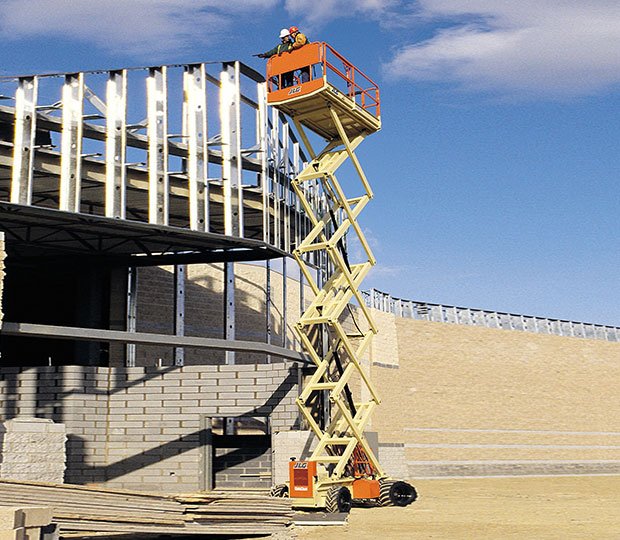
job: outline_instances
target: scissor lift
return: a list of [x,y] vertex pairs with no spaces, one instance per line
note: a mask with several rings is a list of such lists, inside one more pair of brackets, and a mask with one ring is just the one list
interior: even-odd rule
[[[349,510],[353,500],[375,500],[384,505],[406,506],[416,499],[415,489],[405,482],[391,479],[386,475],[368,443],[363,431],[380,399],[361,360],[377,329],[358,288],[376,261],[358,221],[358,216],[373,197],[373,192],[355,152],[364,139],[381,128],[379,88],[373,81],[325,43],[311,43],[298,50],[270,58],[267,65],[268,103],[292,118],[311,159],[292,184],[312,225],[310,232],[295,249],[293,254],[314,293],[314,299],[294,327],[304,347],[316,365],[316,369],[297,400],[301,413],[319,441],[308,461],[291,460],[289,484],[274,487],[273,495],[289,494],[295,507],[322,508],[332,512]],[[352,197],[346,195],[335,174],[347,160],[351,160],[360,182],[360,193]],[[308,263],[308,253],[326,251],[332,272],[323,281]],[[350,263],[344,244],[345,236],[354,233],[362,246],[365,260]],[[311,192],[309,186],[319,181],[327,198],[326,210],[321,214],[310,202]],[[355,331],[347,330],[342,322],[352,300],[357,302],[362,321],[354,321]],[[314,404],[317,393],[329,396],[329,418],[317,418]],[[328,141],[320,152],[315,152],[308,135],[308,129]],[[356,402],[349,386],[355,379],[359,380],[359,395],[369,397]]]

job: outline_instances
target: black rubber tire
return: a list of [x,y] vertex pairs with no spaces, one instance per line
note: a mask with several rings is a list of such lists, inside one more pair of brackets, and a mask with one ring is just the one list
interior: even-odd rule
[[403,481],[385,480],[380,480],[380,495],[378,501],[380,506],[397,506],[404,507],[414,502],[417,498],[417,493],[414,487],[408,483]]
[[327,491],[325,510],[329,513],[349,513],[352,505],[352,495],[348,488],[344,487],[334,486]]
[[289,496],[289,489],[287,485],[285,484],[280,484],[273,486],[270,491],[270,497],[284,498],[288,498]]
[[380,506],[391,506],[392,504],[390,497],[390,491],[394,481],[388,480],[380,480],[380,495],[378,501]]
[[417,499],[417,493],[414,487],[408,483],[403,481],[397,481],[392,484],[390,491],[390,500],[394,506],[404,507],[409,505]]

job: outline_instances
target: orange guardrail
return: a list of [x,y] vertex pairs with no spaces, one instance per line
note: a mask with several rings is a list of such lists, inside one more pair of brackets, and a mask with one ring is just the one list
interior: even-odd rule
[[328,84],[336,88],[355,102],[363,109],[379,119],[380,115],[380,95],[378,85],[360,70],[325,42],[314,42],[306,45],[299,49],[271,57],[267,63],[267,76],[269,103],[277,102],[292,98],[298,98],[323,87]]

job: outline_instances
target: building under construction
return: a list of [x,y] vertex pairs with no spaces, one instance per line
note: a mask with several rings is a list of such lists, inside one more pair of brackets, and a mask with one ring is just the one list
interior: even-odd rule
[[[121,482],[126,487],[145,487],[150,476],[160,488],[209,489],[218,486],[264,487],[271,485],[271,433],[309,426],[318,439],[310,462],[299,461],[299,468],[320,466],[313,488],[295,472],[290,494],[312,506],[330,506],[344,510],[352,498],[379,498],[379,478],[387,478],[363,432],[380,400],[361,362],[377,330],[360,291],[361,282],[376,261],[356,219],[372,197],[372,190],[354,151],[365,137],[381,129],[379,89],[371,80],[326,44],[315,43],[283,58],[270,59],[268,79],[239,62],[22,77],[4,83],[13,87],[6,97],[15,101],[1,111],[4,128],[4,193],[1,218],[7,256],[1,354],[6,364],[31,365],[32,385],[25,389],[17,372],[13,415],[38,417],[41,413],[66,426],[79,418],[80,432],[71,432],[66,480],[77,483]],[[254,315],[239,297],[235,267],[244,261],[260,261],[265,275],[264,296]],[[334,173],[349,158],[359,178],[359,194],[346,195]],[[289,256],[298,263],[297,314],[289,319]],[[271,260],[279,259],[281,327],[275,328]],[[345,242],[352,231],[365,250],[363,262],[349,261]],[[289,73],[306,72],[310,80],[290,86]],[[327,140],[325,148],[316,154],[310,138]],[[354,301],[362,320],[358,322],[349,302]],[[304,145],[298,140],[287,118],[291,118]],[[286,330],[291,324],[297,332],[292,340]],[[355,377],[359,386],[356,398],[351,389]],[[165,479],[151,473],[163,466]],[[345,329],[347,315],[356,329]],[[221,293],[209,280],[221,282]]]
[[[217,488],[269,488],[289,482],[289,459],[317,465],[324,473],[314,472],[316,495],[306,506],[342,505],[346,500],[330,500],[332,487],[346,487],[358,499],[379,498],[380,493],[362,481],[419,476],[577,470],[603,473],[620,467],[618,449],[593,439],[584,458],[583,448],[558,448],[557,437],[583,439],[614,430],[601,416],[600,427],[557,412],[582,405],[584,389],[597,384],[602,395],[613,395],[600,367],[618,363],[619,328],[398,300],[376,291],[362,293],[362,282],[375,261],[357,218],[374,195],[362,167],[363,140],[381,128],[379,89],[374,82],[326,44],[317,43],[270,62],[268,78],[239,62],[174,65],[91,72],[23,76],[0,81],[4,105],[0,105],[0,226],[4,237],[0,383],[0,420],[47,418],[65,427],[68,442],[59,463],[35,456],[0,460],[0,478],[26,479],[33,468],[69,483],[177,493]],[[286,86],[283,75],[307,69],[310,81]],[[345,191],[335,172],[347,161],[351,178]],[[347,241],[361,245],[363,261],[351,261]],[[524,399],[519,387],[541,388],[535,399]],[[523,358],[537,369],[524,372]],[[415,498],[407,489],[398,496]]]

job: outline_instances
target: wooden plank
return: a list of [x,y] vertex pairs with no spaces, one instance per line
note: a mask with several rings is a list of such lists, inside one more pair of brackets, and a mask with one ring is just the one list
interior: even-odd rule
[[38,504],[53,507],[54,522],[59,524],[62,533],[74,532],[134,534],[268,534],[287,527],[291,523],[292,515],[290,501],[286,499],[273,499],[262,494],[237,492],[233,493],[214,492],[174,496],[81,486],[18,482],[0,480],[0,505]]

